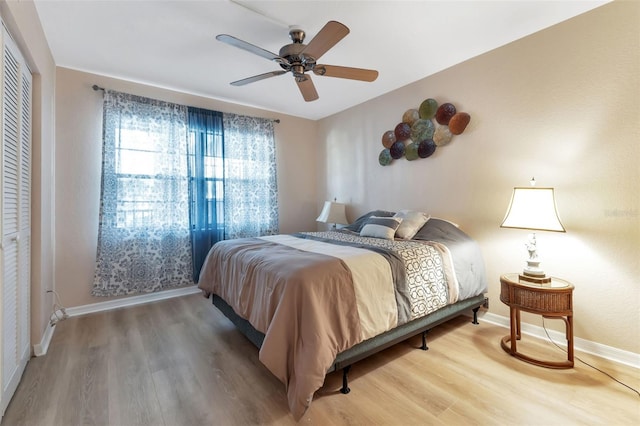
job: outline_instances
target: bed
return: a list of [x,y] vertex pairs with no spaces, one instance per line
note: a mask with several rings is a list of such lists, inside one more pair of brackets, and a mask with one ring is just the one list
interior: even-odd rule
[[341,230],[225,240],[214,245],[207,257],[201,272],[198,286],[229,319],[260,349],[259,360],[285,385],[289,408],[298,421],[310,405],[315,391],[322,387],[326,373],[343,369],[343,393],[348,393],[347,373],[353,363],[421,332],[426,350],[425,334],[431,328],[463,313],[473,311],[475,324],[477,309],[485,303],[487,287],[483,260],[477,243],[452,223],[423,215],[426,222],[413,220],[415,212],[372,211]]

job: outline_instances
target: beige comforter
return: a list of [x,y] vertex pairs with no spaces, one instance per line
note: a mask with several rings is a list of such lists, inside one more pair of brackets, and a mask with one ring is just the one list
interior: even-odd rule
[[[407,277],[394,271],[389,259],[377,252],[360,247],[283,235],[223,241],[216,244],[207,257],[200,276],[199,288],[219,296],[229,304],[238,315],[248,320],[254,328],[266,335],[259,356],[260,361],[285,384],[290,408],[296,420],[300,419],[310,404],[315,391],[323,385],[326,371],[332,364],[337,354],[360,342],[390,329],[398,325],[398,290],[394,285],[409,286]],[[439,294],[434,310],[448,302],[447,278],[443,276],[438,282],[429,285],[437,286]],[[431,247],[432,262],[442,262],[442,254]],[[450,265],[437,270],[451,270]]]

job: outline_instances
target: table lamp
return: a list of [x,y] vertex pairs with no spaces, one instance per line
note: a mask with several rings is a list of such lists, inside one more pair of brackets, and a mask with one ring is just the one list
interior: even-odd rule
[[[562,232],[566,232],[558,216],[555,201],[554,188],[535,188],[535,179],[531,179],[531,187],[515,187],[512,196],[507,212],[501,226],[503,228],[510,228]],[[544,272],[540,267],[540,261],[538,257],[535,232],[529,235],[529,239],[525,245],[529,254],[526,264],[520,279],[525,281],[542,284],[551,282],[551,278],[546,276]]]
[[339,203],[338,204],[334,198],[334,201],[325,201],[323,208],[320,214],[316,220],[317,222],[328,223],[333,223],[333,229],[336,229],[336,224],[341,224],[345,225],[349,223],[346,218],[346,208],[345,204]]

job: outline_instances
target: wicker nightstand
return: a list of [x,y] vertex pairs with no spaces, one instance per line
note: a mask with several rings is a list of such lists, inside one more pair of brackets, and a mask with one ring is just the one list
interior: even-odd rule
[[[500,300],[510,307],[510,335],[504,337],[501,342],[502,348],[513,356],[530,363],[544,367],[557,369],[572,368],[574,364],[573,339],[573,315],[572,294],[574,287],[570,282],[556,278],[552,278],[550,283],[538,284],[521,281],[517,273],[503,275],[500,277],[501,287]],[[546,318],[562,319],[565,323],[566,329],[567,348],[568,360],[559,362],[538,360],[518,352],[516,342],[521,339],[520,310],[541,315]]]

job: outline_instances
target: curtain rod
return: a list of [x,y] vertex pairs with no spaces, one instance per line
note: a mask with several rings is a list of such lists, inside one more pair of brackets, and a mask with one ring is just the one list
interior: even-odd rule
[[[105,89],[104,88],[99,86],[95,84],[92,87],[93,90],[96,91],[100,90],[105,91]],[[280,119],[272,119],[271,121],[275,123],[280,123]]]

